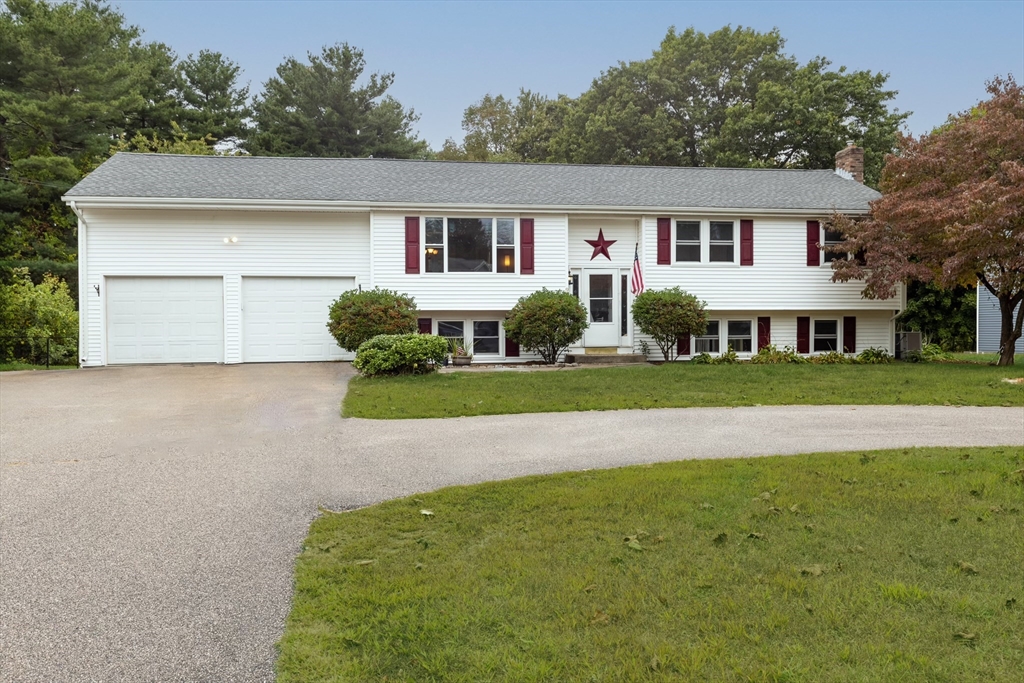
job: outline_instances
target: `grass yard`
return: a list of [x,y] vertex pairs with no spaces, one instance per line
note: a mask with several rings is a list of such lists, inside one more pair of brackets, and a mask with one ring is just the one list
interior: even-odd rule
[[52,364],[48,369],[45,365],[40,365],[18,362],[12,362],[8,363],[0,363],[0,372],[9,371],[34,370],[56,370],[77,369],[76,365],[56,365]]
[[476,415],[646,408],[815,404],[879,404],[1024,406],[1024,385],[1001,382],[1003,378],[1024,376],[1024,367],[1002,368],[980,364],[933,363],[877,365],[699,365],[680,363],[672,364],[541,372],[459,372],[446,374],[352,379],[342,407],[344,416],[380,419],[454,417]]
[[448,489],[316,519],[297,562],[295,599],[279,649],[278,681],[855,681],[1019,681],[1024,660],[1024,448],[906,450],[686,462],[530,478]]

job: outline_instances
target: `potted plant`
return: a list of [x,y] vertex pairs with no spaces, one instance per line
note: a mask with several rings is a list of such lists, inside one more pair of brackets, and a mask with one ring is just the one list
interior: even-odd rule
[[466,346],[463,338],[449,338],[449,347],[451,351],[452,363],[456,366],[467,366],[471,364],[472,360],[472,354],[467,352]]

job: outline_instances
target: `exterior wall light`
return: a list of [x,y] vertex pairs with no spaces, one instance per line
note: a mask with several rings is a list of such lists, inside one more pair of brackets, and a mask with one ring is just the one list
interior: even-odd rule
[[223,238],[223,242],[226,244],[233,243],[237,243],[238,241],[238,237],[236,236],[230,236],[232,237],[227,237]]

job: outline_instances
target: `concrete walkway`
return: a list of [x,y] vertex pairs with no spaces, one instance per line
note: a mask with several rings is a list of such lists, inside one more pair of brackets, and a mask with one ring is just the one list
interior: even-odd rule
[[272,681],[275,642],[280,636],[290,603],[292,564],[318,504],[343,509],[442,486],[539,473],[684,459],[935,445],[1024,445],[1024,410],[1017,408],[876,407],[782,407],[595,412],[385,422],[341,419],[337,410],[352,370],[345,364],[146,367],[0,375],[0,681]]

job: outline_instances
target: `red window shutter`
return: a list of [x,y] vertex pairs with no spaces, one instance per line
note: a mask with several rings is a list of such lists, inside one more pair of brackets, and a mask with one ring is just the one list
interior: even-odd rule
[[817,221],[807,221],[806,225],[807,229],[807,241],[806,245],[807,253],[807,266],[820,266],[820,250],[818,245],[820,238],[820,223]]
[[520,349],[518,344],[510,339],[506,337],[505,342],[505,357],[520,357]]
[[856,316],[844,316],[843,321],[843,353],[856,353]]
[[797,317],[797,353],[810,353],[810,317]]
[[432,318],[417,318],[418,332],[421,334],[432,334]]
[[771,317],[758,317],[757,322],[758,336],[757,351],[771,344]]
[[690,336],[688,335],[678,339],[677,344],[677,354],[680,356],[690,356]]
[[671,265],[671,218],[657,218],[657,265]]
[[406,274],[419,274],[420,270],[420,253],[419,242],[420,222],[419,217],[405,217],[405,270]]
[[535,249],[534,234],[534,219],[530,218],[522,218],[520,221],[520,273],[524,275],[531,275],[535,274],[535,258],[534,253]]
[[753,266],[754,262],[753,241],[753,220],[740,220],[740,266]]

